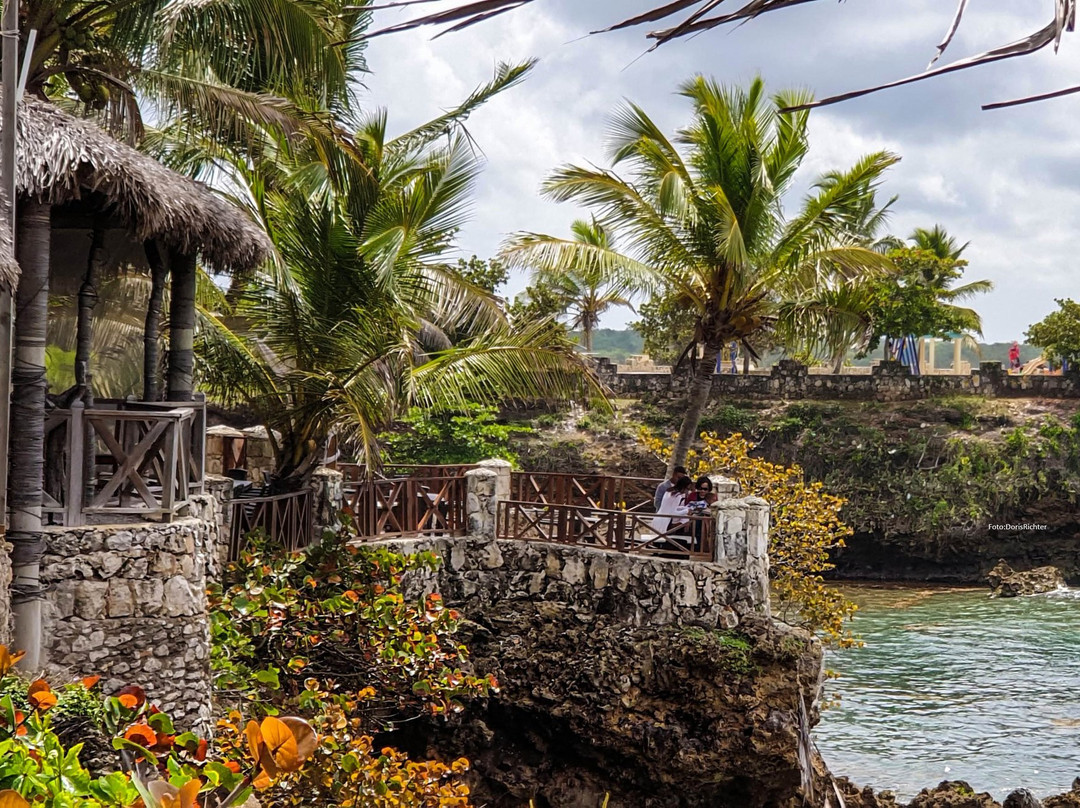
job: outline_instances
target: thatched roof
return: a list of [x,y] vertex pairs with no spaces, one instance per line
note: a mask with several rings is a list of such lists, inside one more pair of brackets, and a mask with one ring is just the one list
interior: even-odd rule
[[222,199],[205,186],[172,171],[155,160],[119,142],[90,121],[76,119],[50,103],[25,95],[20,106],[19,124],[17,186],[19,195],[59,205],[95,192],[111,202],[113,213],[132,229],[139,240],[155,239],[186,254],[196,253],[216,271],[251,269],[263,261],[273,249],[263,231],[241,210]]

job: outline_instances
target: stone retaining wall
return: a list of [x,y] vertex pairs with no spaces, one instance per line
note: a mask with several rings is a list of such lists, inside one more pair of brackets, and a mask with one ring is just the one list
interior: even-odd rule
[[[792,360],[781,360],[766,374],[714,374],[712,396],[719,398],[769,399],[805,399],[891,401],[923,399],[951,395],[979,395],[994,398],[1080,398],[1080,369],[1060,376],[1037,375],[1023,376],[1007,374],[999,362],[984,362],[969,375],[935,375],[912,376],[907,367],[897,362],[881,362],[873,368],[871,374],[809,374],[807,366]],[[620,372],[615,364],[604,357],[596,361],[599,378],[618,396],[632,397],[651,394],[662,394],[685,388],[689,383],[688,373],[646,372]]]
[[[410,598],[433,590],[471,615],[485,612],[493,604],[516,600],[563,604],[574,610],[583,622],[604,614],[632,626],[692,625],[713,628],[733,628],[746,614],[769,615],[768,560],[769,505],[758,497],[723,499],[712,508],[717,527],[715,558],[711,563],[622,553],[581,546],[496,538],[498,502],[509,495],[509,463],[488,460],[467,474],[469,537],[384,540],[380,542],[404,553],[433,552],[443,560],[435,573],[409,573],[404,582]],[[738,493],[736,483],[716,477],[717,491]]]
[[711,628],[734,628],[742,617],[756,610],[748,598],[744,570],[732,565],[669,560],[611,552],[582,547],[468,537],[470,538],[390,540],[383,543],[402,553],[432,552],[443,560],[436,573],[408,573],[403,581],[408,598],[437,590],[448,603],[460,608],[466,614],[482,614],[493,604],[517,600],[567,605],[585,622],[604,614],[632,626],[690,625]]
[[53,527],[46,530],[46,552],[42,564],[42,577],[49,590],[44,629],[47,669],[54,678],[101,675],[106,693],[128,684],[143,686],[152,700],[186,728],[210,719],[209,621],[205,593],[209,576],[217,575],[220,508],[212,495],[198,496],[193,515],[168,524],[145,523],[75,527]]

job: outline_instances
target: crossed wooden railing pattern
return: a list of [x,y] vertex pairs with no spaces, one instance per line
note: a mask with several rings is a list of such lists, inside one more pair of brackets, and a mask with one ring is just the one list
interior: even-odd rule
[[637,511],[612,510],[563,504],[539,504],[535,502],[503,501],[498,503],[496,534],[501,539],[547,542],[590,547],[626,553],[711,561],[714,557],[716,523],[714,517],[705,515],[681,518],[659,530],[654,523],[655,515]]
[[511,499],[519,502],[581,506],[599,509],[651,513],[654,509],[654,492],[661,479],[622,477],[592,474],[515,472],[511,476]]
[[205,402],[197,401],[181,403],[152,403],[105,401],[88,410],[78,400],[68,409],[53,410],[46,416],[46,486],[42,510],[53,520],[69,526],[85,525],[88,515],[136,515],[168,521],[203,488],[205,456]]
[[462,477],[466,471],[479,467],[475,464],[427,465],[419,464],[386,464],[369,470],[367,465],[353,463],[335,463],[331,466],[343,474],[343,482],[347,485],[359,484],[370,479],[396,479],[408,477],[439,478],[449,478]]
[[465,476],[408,477],[370,480],[344,486],[348,496],[347,507],[356,523],[359,536],[366,539],[431,535],[455,536],[464,535],[467,530],[466,505],[467,492]]
[[288,552],[294,552],[305,548],[312,543],[314,536],[313,494],[311,489],[276,495],[238,498],[231,502],[231,526],[229,550],[229,560],[236,560],[245,549],[252,533],[261,534],[278,544]]

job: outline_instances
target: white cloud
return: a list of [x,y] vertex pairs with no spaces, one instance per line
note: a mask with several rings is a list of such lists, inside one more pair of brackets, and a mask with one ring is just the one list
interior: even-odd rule
[[[540,0],[532,5],[457,34],[431,40],[429,31],[377,39],[369,50],[368,102],[390,106],[392,131],[403,131],[461,100],[473,87],[490,77],[495,61],[542,57],[532,78],[475,115],[468,127],[489,160],[476,199],[475,220],[460,236],[462,252],[491,255],[506,233],[521,229],[561,233],[579,211],[542,200],[537,189],[550,170],[563,162],[602,161],[606,117],[623,96],[639,101],[669,131],[684,121],[685,107],[673,93],[678,83],[698,71],[727,82],[742,81],[761,70],[771,86],[811,86],[820,96],[900,77],[924,67],[952,16],[953,4],[930,0],[811,4],[764,17],[732,32],[718,31],[665,47],[635,62],[646,46],[642,29],[575,41],[591,27],[637,12],[654,0]],[[1074,256],[1080,254],[1080,157],[1076,154],[1075,123],[1080,97],[995,113],[980,113],[979,104],[1065,86],[1064,76],[1080,74],[1080,42],[1066,40],[1060,56],[1045,53],[907,87],[816,111],[811,118],[811,151],[799,179],[802,188],[822,170],[845,167],[866,152],[887,149],[902,154],[903,161],[891,171],[883,193],[900,195],[892,225],[898,234],[939,222],[960,240],[971,240],[969,277],[995,280],[996,292],[976,301],[991,340],[1013,339],[1053,307],[1052,297],[1075,295]],[[990,0],[973,6],[946,59],[954,59],[1015,39],[1044,24],[1050,5]]]

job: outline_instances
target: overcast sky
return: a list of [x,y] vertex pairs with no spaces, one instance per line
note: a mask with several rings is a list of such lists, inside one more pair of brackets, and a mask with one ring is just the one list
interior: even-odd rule
[[[527,82],[493,101],[469,121],[468,128],[488,160],[476,198],[474,219],[459,237],[463,255],[493,256],[506,234],[522,229],[563,235],[580,210],[541,199],[537,188],[550,170],[561,163],[591,161],[604,166],[604,130],[611,111],[625,97],[639,103],[669,132],[686,122],[689,108],[673,93],[680,81],[701,72],[724,82],[743,82],[759,72],[771,88],[803,86],[822,96],[906,76],[924,69],[950,20],[954,4],[943,0],[823,0],[762,17],[738,29],[719,30],[667,45],[639,59],[647,46],[643,29],[583,38],[584,33],[656,4],[646,0],[535,0],[532,6],[438,40],[428,31],[391,36],[371,43],[365,103],[389,107],[391,131],[403,131],[453,105],[490,76],[496,62],[538,57],[541,61]],[[1080,34],[1066,35],[1058,56],[1051,51],[955,74],[818,110],[811,114],[811,149],[801,174],[800,192],[824,169],[847,167],[866,152],[889,148],[904,158],[889,174],[884,193],[899,195],[891,230],[899,235],[938,223],[962,241],[970,241],[968,279],[992,279],[997,289],[976,301],[989,341],[1012,340],[1054,308],[1054,297],[1080,296],[1074,273],[1080,254],[1080,96],[995,112],[982,112],[979,105],[1080,83]],[[945,59],[972,54],[1017,39],[1045,25],[1052,14],[1052,0],[975,0]],[[407,17],[389,10],[376,19],[381,26]],[[634,316],[608,316],[604,325],[618,328]],[[524,279],[515,278],[510,290],[521,289]]]

